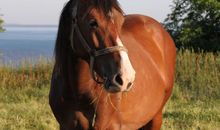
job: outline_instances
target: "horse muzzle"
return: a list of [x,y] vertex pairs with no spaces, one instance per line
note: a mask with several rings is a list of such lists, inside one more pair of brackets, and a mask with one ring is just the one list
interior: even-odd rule
[[125,76],[121,74],[117,74],[113,76],[111,77],[113,78],[107,78],[104,84],[104,86],[106,90],[107,91],[111,93],[123,92],[127,92],[130,91],[133,85],[134,81],[134,79],[129,79]]

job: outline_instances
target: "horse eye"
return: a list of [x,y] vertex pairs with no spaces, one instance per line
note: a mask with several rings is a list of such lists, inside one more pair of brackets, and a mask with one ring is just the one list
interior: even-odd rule
[[93,19],[89,21],[89,26],[94,29],[98,28],[98,24],[96,20],[94,19]]

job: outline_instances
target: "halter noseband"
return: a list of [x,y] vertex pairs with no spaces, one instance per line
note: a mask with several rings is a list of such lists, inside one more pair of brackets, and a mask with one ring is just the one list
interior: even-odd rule
[[102,84],[103,82],[98,81],[97,76],[96,78],[96,74],[93,69],[94,67],[94,62],[96,57],[104,55],[111,53],[121,51],[123,51],[127,52],[127,50],[126,48],[122,46],[118,46],[108,47],[104,49],[98,50],[92,49],[90,48],[88,43],[84,37],[83,36],[79,28],[77,16],[78,4],[78,0],[76,0],[76,2],[73,8],[72,13],[73,20],[72,23],[73,24],[72,28],[70,42],[71,40],[71,46],[74,52],[75,50],[74,45],[72,37],[73,37],[74,31],[78,36],[78,37],[81,42],[83,46],[86,50],[90,57],[90,65],[89,63],[90,68],[90,72],[92,77],[97,83]]

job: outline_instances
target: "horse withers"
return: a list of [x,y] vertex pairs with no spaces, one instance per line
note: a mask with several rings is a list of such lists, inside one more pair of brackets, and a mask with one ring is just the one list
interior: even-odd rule
[[164,30],[160,24],[153,19],[149,17],[141,15],[125,15],[116,0],[70,0],[64,8],[61,15],[55,50],[55,64],[52,76],[49,100],[51,108],[60,126],[60,130],[136,130],[140,129],[147,130],[160,130],[162,123],[162,111],[164,106],[171,94],[174,80],[175,58],[176,52],[174,43],[169,34]]

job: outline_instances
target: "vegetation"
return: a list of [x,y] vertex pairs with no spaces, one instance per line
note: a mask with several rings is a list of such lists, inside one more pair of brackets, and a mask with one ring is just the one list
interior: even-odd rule
[[27,61],[23,62],[21,66],[16,68],[13,66],[9,67],[5,65],[0,65],[0,125],[0,130],[58,130],[58,126],[49,107],[48,102],[48,97],[52,64],[52,63],[45,61],[41,60],[38,64],[34,65],[30,64]]
[[0,32],[6,31],[5,30],[2,26],[2,25],[4,22],[0,17]]
[[198,52],[202,50],[210,52],[211,51],[213,52],[220,51],[220,1],[218,0],[173,0],[172,11],[165,20],[164,24],[166,28],[170,33],[174,39],[176,44],[178,48],[192,48],[196,51]]
[[[163,130],[216,130],[220,128],[220,72],[220,54],[214,55],[211,53],[204,53],[198,54],[187,51],[180,51],[177,58],[176,81],[172,97],[166,106],[164,113],[164,117]],[[25,62],[19,67],[9,67],[4,65],[0,65],[0,130],[58,130],[58,125],[49,107],[48,101],[48,97],[52,67],[52,62],[42,61],[37,64],[32,65]]]
[[[219,0],[173,0],[172,11],[164,21],[164,26],[173,37],[177,46],[180,50],[178,54],[177,61],[176,79],[174,91],[171,99],[168,103],[165,110],[164,117],[165,117],[163,129],[174,130],[220,130],[220,72],[220,57],[219,53],[220,49],[220,4]],[[192,49],[195,51],[180,51],[183,49]],[[213,52],[211,53],[203,53],[205,52]],[[201,53],[194,53],[199,52]]]
[[220,54],[214,55],[211,53],[193,53],[187,50],[185,51],[181,51],[178,53],[176,65],[177,66],[176,73],[176,78],[174,90],[171,99],[168,103],[165,110],[164,115],[164,124],[163,129],[166,130],[219,130],[220,128],[220,84]]

